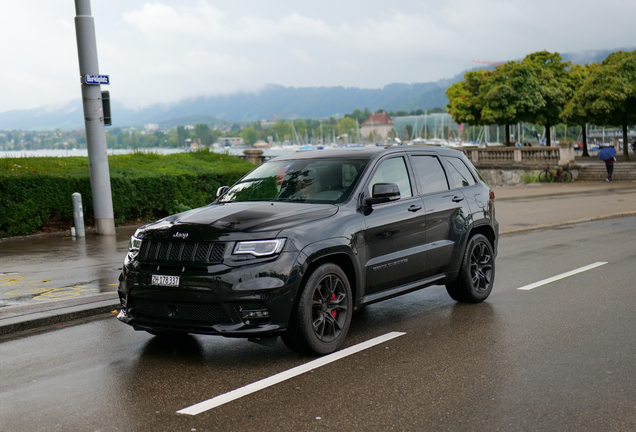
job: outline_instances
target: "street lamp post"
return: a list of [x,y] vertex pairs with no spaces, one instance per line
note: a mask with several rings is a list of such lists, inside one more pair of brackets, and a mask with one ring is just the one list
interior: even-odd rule
[[99,76],[94,20],[91,14],[90,0],[75,0],[76,15],[75,22],[80,72],[87,145],[95,225],[97,233],[103,235],[115,235],[114,217],[106,140],[101,88],[99,79],[91,85],[88,76]]

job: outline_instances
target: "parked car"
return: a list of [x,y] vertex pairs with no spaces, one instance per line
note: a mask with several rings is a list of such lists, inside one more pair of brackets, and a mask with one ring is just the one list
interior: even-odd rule
[[219,188],[216,199],[211,205],[170,216],[140,228],[132,236],[118,287],[122,308],[117,318],[137,329],[161,336],[189,333],[241,337],[265,344],[274,344],[278,335],[291,350],[312,354],[328,354],[342,347],[354,312],[364,306],[433,285],[445,285],[450,297],[459,302],[476,303],[487,299],[493,287],[498,238],[498,224],[495,218],[494,195],[467,158],[460,151],[430,146],[393,146],[300,152],[271,160],[250,172],[233,186]]

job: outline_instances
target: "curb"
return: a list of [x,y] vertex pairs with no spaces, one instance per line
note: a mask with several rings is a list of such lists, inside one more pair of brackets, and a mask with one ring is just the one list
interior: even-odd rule
[[[41,238],[64,237],[72,237],[70,230],[66,230],[62,231],[55,231],[28,235],[24,236],[6,237],[0,237],[0,243],[3,242],[20,241],[36,239]],[[128,225],[120,226],[115,228],[116,234],[123,231],[136,229],[143,225],[134,224],[136,225]],[[85,231],[86,234],[94,235],[98,235],[95,228],[93,227],[91,228],[86,228]]]
[[502,236],[512,235],[516,234],[529,232],[538,230],[555,228],[563,226],[573,225],[609,219],[628,217],[636,216],[636,211],[629,212],[622,212],[588,218],[574,220],[570,221],[554,223],[555,224],[548,224],[509,230],[504,231],[500,231],[499,235]]
[[[529,194],[525,196],[515,196],[496,198],[495,202],[502,201],[511,201],[538,198],[553,198],[573,196],[582,196],[597,193],[620,193],[624,191],[629,193],[634,191],[636,188],[636,184],[629,187],[622,187],[606,189],[590,189],[578,191],[570,191],[539,194]],[[498,190],[494,189],[495,194],[496,196]]]
[[[46,308],[50,304],[25,305],[6,307],[0,310],[4,314],[10,316],[6,317],[0,317],[0,337],[14,333],[54,324],[58,324],[64,322],[109,313],[120,307],[120,303],[116,293],[109,293],[95,296],[101,299],[87,297],[82,301],[90,300],[88,302],[72,305],[68,305],[68,301],[60,301],[66,303],[56,308]],[[100,300],[105,297],[108,299]]]

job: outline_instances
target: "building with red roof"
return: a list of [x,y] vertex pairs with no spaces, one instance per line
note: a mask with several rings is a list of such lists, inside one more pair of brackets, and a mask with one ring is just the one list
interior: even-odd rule
[[375,141],[379,139],[386,139],[388,135],[393,129],[393,119],[385,112],[373,113],[366,121],[361,124],[361,134],[365,137],[370,137]]

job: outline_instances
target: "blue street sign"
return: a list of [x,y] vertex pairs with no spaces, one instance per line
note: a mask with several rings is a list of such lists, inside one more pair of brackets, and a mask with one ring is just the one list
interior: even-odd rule
[[84,83],[88,84],[105,85],[109,85],[109,76],[107,75],[102,75],[86,74],[84,77]]

